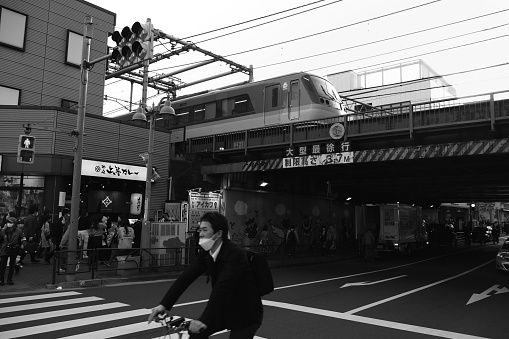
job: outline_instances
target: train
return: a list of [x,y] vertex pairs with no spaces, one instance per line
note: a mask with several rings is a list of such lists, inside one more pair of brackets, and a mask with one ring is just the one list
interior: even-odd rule
[[[236,132],[251,129],[270,127],[296,122],[304,122],[337,117],[346,114],[345,106],[333,85],[327,80],[319,76],[304,72],[298,72],[264,80],[208,92],[172,101],[176,115],[168,121],[156,121],[157,126],[162,125],[171,129],[185,127],[185,140],[211,135]],[[132,115],[124,116],[124,120],[130,119]]]

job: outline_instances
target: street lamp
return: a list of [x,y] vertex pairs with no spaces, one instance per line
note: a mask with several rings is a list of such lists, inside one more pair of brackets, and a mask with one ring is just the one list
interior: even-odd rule
[[[171,105],[169,98],[163,98],[159,103],[156,108],[154,108],[149,112],[145,112],[141,106],[136,109],[136,111],[131,120],[134,123],[138,125],[147,123],[147,114],[149,117],[149,136],[148,155],[146,163],[147,168],[145,194],[144,207],[143,224],[140,244],[143,249],[149,247],[150,241],[150,226],[149,215],[151,191],[152,165],[152,159],[154,138],[155,120],[156,116],[159,116],[165,119],[169,119],[173,116],[175,116],[175,112]],[[164,107],[160,107],[164,99]]]

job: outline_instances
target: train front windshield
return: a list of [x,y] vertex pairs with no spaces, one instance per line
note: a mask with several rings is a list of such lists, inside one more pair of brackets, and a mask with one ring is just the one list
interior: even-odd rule
[[340,97],[338,93],[332,84],[328,81],[324,79],[317,76],[305,76],[303,77],[305,80],[309,80],[313,83],[315,90],[319,95],[328,97],[331,100],[333,100],[339,103],[340,103]]

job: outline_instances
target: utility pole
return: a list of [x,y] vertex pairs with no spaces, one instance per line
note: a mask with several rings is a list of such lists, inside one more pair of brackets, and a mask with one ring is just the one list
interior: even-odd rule
[[66,279],[69,281],[75,281],[75,274],[76,254],[77,246],[78,222],[80,208],[80,198],[81,178],[84,128],[86,107],[88,81],[90,50],[92,30],[92,17],[88,15],[85,18],[82,51],[82,59],[80,79],[79,104],[77,118],[77,126],[73,134],[76,138],[74,158],[73,180],[72,185],[71,210],[71,219],[68,231],[69,239],[67,264],[66,269]]

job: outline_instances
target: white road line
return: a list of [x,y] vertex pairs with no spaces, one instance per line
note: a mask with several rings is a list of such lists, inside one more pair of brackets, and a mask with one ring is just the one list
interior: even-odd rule
[[97,316],[83,318],[79,319],[47,324],[0,332],[0,338],[5,339],[27,336],[56,331],[93,324],[116,321],[116,320],[145,315],[149,316],[150,310],[146,309],[139,309],[116,313]]
[[35,300],[47,299],[52,298],[57,298],[71,296],[79,295],[82,293],[71,291],[67,292],[49,293],[48,293],[26,296],[0,299],[0,304],[3,304],[21,302]]
[[400,323],[389,321],[337,312],[302,306],[278,302],[263,300],[264,305],[312,314],[361,323],[376,326],[398,330],[415,333],[424,334],[430,336],[435,336],[444,338],[459,339],[488,339],[488,338],[469,335],[461,333],[447,331],[436,329],[413,325]]
[[[166,332],[165,328],[159,323],[153,322],[149,325],[146,321],[137,323],[121,326],[90,332],[70,336],[62,337],[58,339],[72,339],[105,338],[110,338],[119,336],[124,335],[151,330],[158,328]],[[146,310],[147,320],[150,313],[150,310]]]
[[66,300],[48,302],[33,304],[17,306],[4,307],[0,308],[0,313],[8,313],[13,312],[30,310],[51,307],[67,305],[89,302],[104,300],[103,298],[95,297],[83,297],[85,298],[64,299]]
[[17,323],[21,323],[38,320],[47,319],[64,316],[76,314],[81,314],[89,312],[93,312],[129,306],[130,305],[122,303],[116,302],[104,304],[89,306],[61,310],[32,314],[28,314],[19,316],[0,319],[0,326]]
[[314,284],[338,280],[370,274],[388,271],[416,264],[440,258],[447,255],[435,257],[418,261],[411,263],[400,265],[382,269],[359,273],[331,278],[319,280],[306,282],[302,283],[276,287],[273,290],[277,290],[297,287]]
[[486,265],[493,263],[493,258],[492,260],[464,272],[448,278],[420,287],[413,290],[402,293],[382,300],[351,310],[344,313],[349,314],[353,314],[382,304],[402,297],[409,295],[440,284],[454,279],[467,274],[480,268]]

